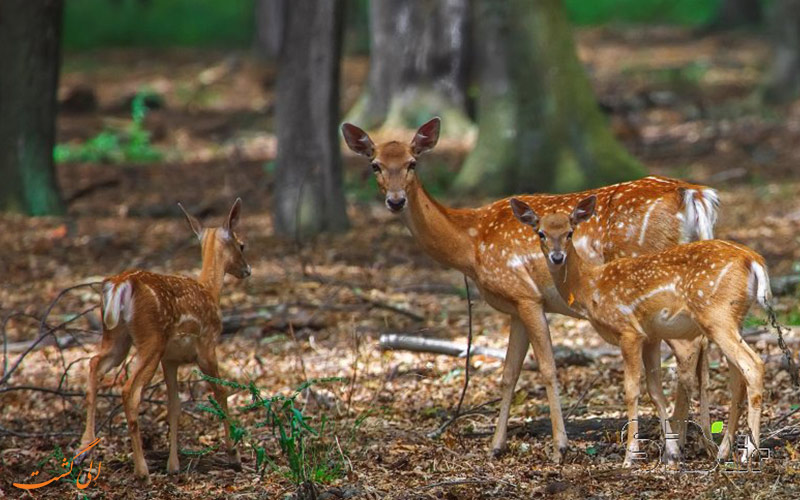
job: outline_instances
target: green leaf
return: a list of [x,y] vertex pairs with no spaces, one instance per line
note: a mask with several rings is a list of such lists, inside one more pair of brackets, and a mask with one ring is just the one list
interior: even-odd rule
[[593,456],[597,455],[597,449],[593,447],[589,446],[591,447],[587,447],[586,450],[585,450],[588,455]]
[[716,421],[712,423],[711,428],[711,433],[714,434],[722,433],[724,425],[722,421]]

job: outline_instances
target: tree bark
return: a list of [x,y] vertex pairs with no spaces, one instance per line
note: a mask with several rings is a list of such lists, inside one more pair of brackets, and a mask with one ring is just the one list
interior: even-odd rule
[[325,231],[340,231],[348,227],[343,187],[340,148],[338,133],[339,117],[339,79],[343,8],[342,0],[290,0],[284,5],[283,36],[279,49],[275,113],[278,143],[277,166],[274,199],[274,218],[276,233],[301,237]]
[[480,87],[478,103],[478,141],[456,180],[455,188],[463,192],[479,191],[495,195],[517,192],[555,191],[566,192],[643,176],[645,170],[614,138],[597,104],[593,91],[578,58],[563,4],[560,0],[511,0],[507,2],[475,0],[474,8]]
[[367,85],[360,99],[348,114],[347,120],[367,129],[382,126],[396,128],[415,128],[434,116],[441,116],[447,125],[446,131],[452,135],[463,133],[473,127],[467,115],[465,91],[468,72],[468,34],[469,0],[373,0],[370,4],[370,65]]
[[0,210],[22,212],[31,215],[62,214],[64,210],[57,183],[53,159],[57,105],[57,92],[60,58],[61,23],[63,6],[62,0],[1,0],[0,5],[0,180]]
[[728,29],[749,26],[754,26],[760,24],[763,19],[761,0],[722,0],[718,9],[714,17],[709,24],[708,28],[712,30],[721,29]]
[[800,0],[775,0],[770,15],[770,33],[773,39],[774,49],[773,63],[768,76],[765,88],[765,98],[774,103],[787,102],[797,97],[800,90]]

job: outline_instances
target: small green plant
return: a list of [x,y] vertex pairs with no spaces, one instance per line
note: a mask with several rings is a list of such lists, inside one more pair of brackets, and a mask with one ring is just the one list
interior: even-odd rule
[[[312,379],[303,383],[288,396],[280,395],[264,397],[261,390],[252,382],[247,385],[221,379],[217,379],[200,374],[205,380],[239,390],[247,390],[252,402],[240,409],[245,413],[256,412],[260,415],[252,429],[246,428],[229,415],[225,415],[218,403],[213,397],[209,397],[209,406],[203,405],[199,408],[226,422],[235,443],[246,443],[252,450],[256,459],[256,471],[262,475],[269,469],[276,470],[284,474],[297,485],[328,483],[346,474],[348,461],[341,443],[337,434],[336,423],[324,415],[316,417],[305,414],[297,404],[297,398],[307,389],[318,384],[347,381],[339,377]],[[281,467],[270,455],[264,441],[256,431],[267,427],[277,439],[285,466]],[[353,433],[364,420],[359,418],[354,425]]]
[[144,120],[148,111],[146,102],[149,92],[139,92],[134,98],[131,105],[131,121],[124,131],[105,130],[82,144],[77,145],[65,144],[56,145],[54,149],[54,160],[58,163],[78,162],[101,163],[145,163],[159,161],[164,157],[161,152],[153,147],[150,141],[150,134],[144,126]]

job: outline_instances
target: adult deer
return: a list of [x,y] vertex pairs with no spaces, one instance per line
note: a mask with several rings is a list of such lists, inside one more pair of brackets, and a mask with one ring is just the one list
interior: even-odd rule
[[[168,473],[177,473],[179,469],[177,438],[180,404],[177,381],[178,365],[196,362],[202,372],[211,377],[219,378],[216,348],[222,328],[219,298],[225,273],[240,279],[248,277],[252,270],[243,256],[244,245],[235,232],[240,217],[241,199],[236,199],[222,227],[203,228],[202,224],[179,205],[193,231],[201,243],[202,267],[199,279],[153,273],[140,270],[127,271],[105,279],[103,287],[103,335],[98,353],[90,361],[89,387],[87,393],[87,417],[85,430],[81,442],[83,447],[95,439],[96,394],[99,381],[107,372],[125,359],[132,344],[136,347],[134,368],[122,391],[123,403],[133,450],[135,475],[149,482],[149,471],[143,454],[138,418],[142,389],[148,384],[160,362],[163,370],[167,388],[170,451],[167,466]],[[227,415],[227,389],[212,383],[213,395]],[[228,454],[234,459],[234,467],[239,465],[239,457],[228,434],[227,439]]]
[[[630,466],[638,449],[638,404],[642,357],[644,357],[649,389],[665,429],[669,426],[663,401],[653,394],[651,379],[651,365],[660,363],[660,341],[685,342],[705,336],[718,345],[730,364],[732,399],[729,425],[718,454],[720,460],[728,457],[736,432],[739,405],[746,384],[748,399],[748,456],[758,448],[763,385],[764,362],[742,338],[738,328],[755,300],[766,309],[771,296],[769,281],[764,260],[760,255],[744,246],[721,240],[700,241],[674,247],[652,254],[620,259],[603,264],[595,264],[580,255],[573,241],[573,232],[592,219],[599,199],[593,194],[580,201],[569,215],[552,210],[539,212],[520,200],[512,199],[511,204],[515,217],[538,233],[539,245],[559,294],[576,310],[581,312],[607,341],[621,347],[624,364],[624,391],[629,425],[625,465]],[[519,238],[530,244],[533,234]]]
[[[508,416],[516,383],[530,342],[533,346],[548,397],[554,444],[552,458],[560,463],[567,444],[549,330],[544,312],[556,312],[575,317],[581,315],[568,307],[554,286],[541,252],[532,249],[517,237],[523,229],[514,219],[506,198],[476,209],[455,209],[442,206],[426,192],[416,173],[418,158],[438,144],[440,118],[434,118],[420,127],[410,143],[391,141],[376,145],[362,129],[348,123],[342,124],[342,133],[349,148],[356,153],[369,158],[388,209],[399,214],[420,246],[438,262],[466,274],[476,283],[486,301],[496,309],[511,316],[511,331],[502,375],[500,412],[491,447],[492,454],[497,455],[506,448]],[[579,193],[560,195],[528,195],[521,198],[536,209],[543,211],[566,209],[591,193],[598,197],[598,216],[579,228],[576,243],[586,258],[599,263],[616,258],[661,250],[685,241],[711,238],[716,217],[717,195],[712,189],[662,177],[647,178]],[[692,357],[695,369],[684,370],[687,381],[692,380],[704,357],[700,351],[686,353],[686,363]]]

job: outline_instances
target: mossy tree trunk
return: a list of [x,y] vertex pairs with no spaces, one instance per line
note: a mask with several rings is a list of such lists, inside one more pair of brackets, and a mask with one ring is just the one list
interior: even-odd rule
[[370,67],[366,87],[353,109],[348,113],[347,120],[367,129],[386,127],[415,128],[435,115],[442,116],[447,134],[456,135],[473,128],[467,115],[465,91],[468,68],[468,34],[469,0],[374,0],[369,3],[370,13]]
[[343,0],[289,0],[283,7],[283,34],[279,49],[276,98],[276,122],[278,149],[274,201],[274,220],[276,233],[293,236],[305,236],[325,231],[340,231],[348,227],[343,187],[339,135],[339,80],[343,9]]
[[786,102],[797,98],[800,93],[800,0],[774,0],[769,20],[770,28],[769,33],[773,39],[774,49],[774,55],[765,88],[765,96],[768,101],[775,103]]
[[597,104],[593,91],[577,55],[562,0],[511,0],[507,2],[475,0],[473,10],[478,60],[480,93],[478,103],[478,141],[456,180],[455,188],[463,192],[479,192],[495,195],[520,192],[571,191],[643,176],[645,170],[615,139]]
[[58,188],[53,160],[58,78],[60,63],[61,24],[63,5],[62,0],[1,0],[0,5],[0,180],[0,210],[20,212],[32,215],[62,214],[64,207]]

